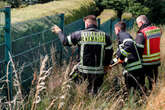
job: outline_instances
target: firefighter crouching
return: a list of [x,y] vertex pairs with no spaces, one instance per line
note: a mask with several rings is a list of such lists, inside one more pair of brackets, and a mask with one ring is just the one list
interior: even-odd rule
[[148,77],[149,83],[149,90],[152,90],[153,86],[152,88],[153,83],[156,83],[158,75],[158,67],[160,64],[160,37],[162,33],[161,32],[160,28],[157,27],[152,25],[151,24],[145,15],[139,15],[141,16],[137,17],[136,22],[139,28],[135,41],[136,41],[138,48],[141,54],[143,54],[143,63],[142,63],[144,68],[144,72],[143,73]]
[[82,30],[74,32],[68,36],[65,36],[59,27],[55,25],[52,29],[52,32],[54,32],[57,34],[58,34],[60,41],[66,46],[77,45],[78,47],[79,55],[79,59],[78,57],[79,63],[74,67],[74,71],[72,72],[73,76],[72,74],[73,79],[75,77],[74,72],[78,72],[78,76],[79,76],[85,80],[87,79],[88,83],[89,83],[87,88],[89,93],[97,93],[101,85],[102,85],[105,72],[104,70],[104,66],[108,66],[109,65],[112,58],[113,51],[112,44],[111,39],[110,41],[110,36],[106,35],[105,32],[103,32],[97,29],[97,25],[96,18],[94,15],[90,15],[84,18],[85,26],[85,30]]
[[121,21],[116,24],[115,25],[115,34],[117,35],[118,47],[116,54],[116,58],[113,59],[113,61],[110,66],[111,68],[114,65],[121,63],[124,69],[123,74],[125,79],[125,83],[128,90],[128,93],[131,89],[131,88],[141,91],[142,91],[144,84],[144,75],[142,71],[142,66],[141,57],[142,57],[138,52],[135,41],[133,39],[130,34],[126,32],[126,24],[123,22]]

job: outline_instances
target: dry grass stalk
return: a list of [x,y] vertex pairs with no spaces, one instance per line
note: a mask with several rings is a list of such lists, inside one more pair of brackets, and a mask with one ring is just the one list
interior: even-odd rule
[[67,68],[63,77],[64,77],[64,80],[61,87],[61,94],[59,98],[59,102],[58,107],[59,110],[63,110],[67,108],[66,107],[69,102],[71,95],[71,90],[73,89],[72,84],[71,78],[70,80],[68,77],[69,72],[70,74],[70,63]]
[[[8,79],[9,74],[9,70],[10,62],[12,61],[9,61],[7,65],[6,79],[7,89],[8,101],[6,103],[8,104],[9,108],[9,110],[12,110],[11,100],[10,97],[10,93],[9,80],[8,81],[9,77]],[[11,74],[11,73],[10,72],[10,74]]]
[[148,100],[148,102],[146,106],[146,110],[165,110],[165,86],[163,81],[159,86],[159,88],[158,92],[154,93],[153,91]]
[[54,98],[46,110],[50,110],[54,105],[58,98],[56,98],[58,97]]
[[35,95],[33,100],[31,110],[36,110],[36,108],[37,104],[41,101],[40,94],[42,91],[46,89],[45,84],[45,79],[49,76],[50,72],[50,71],[52,68],[51,66],[48,70],[44,69],[46,68],[46,63],[48,59],[48,56],[45,56],[45,57],[41,63],[40,72],[39,76],[38,77],[38,81],[37,82]]
[[22,95],[21,86],[21,74],[23,70],[24,66],[23,66],[18,70],[16,70],[16,68],[12,58],[10,54],[9,53],[11,63],[12,65],[14,77],[13,75],[13,86],[15,89],[15,91],[17,91],[15,96],[14,97],[12,102],[13,104],[13,109],[16,110],[17,108],[17,110],[21,109],[22,106],[24,108],[23,104],[24,100]]

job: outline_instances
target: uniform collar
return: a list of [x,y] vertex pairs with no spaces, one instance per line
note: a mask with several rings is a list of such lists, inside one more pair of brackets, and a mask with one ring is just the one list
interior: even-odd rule
[[97,29],[97,26],[93,24],[89,25],[86,29],[91,29],[92,28]]
[[149,24],[144,24],[139,28],[138,32],[139,32],[143,29],[151,25],[151,23],[147,23]]

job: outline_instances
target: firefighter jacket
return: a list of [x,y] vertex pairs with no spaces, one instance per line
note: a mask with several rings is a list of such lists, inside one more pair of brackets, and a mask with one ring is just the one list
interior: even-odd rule
[[97,26],[93,25],[90,25],[89,27],[84,30],[82,30],[74,32],[68,36],[65,36],[62,32],[58,33],[58,35],[62,43],[66,46],[77,45],[78,47],[78,55],[79,53],[78,62],[79,60],[78,70],[83,73],[92,74],[104,74],[104,66],[105,66],[109,65],[112,58],[113,51],[112,44],[110,37],[111,36],[106,35],[105,32],[103,32],[97,29]]
[[139,55],[136,45],[136,43],[130,35],[129,33],[123,32],[119,32],[118,37],[117,35],[118,43],[118,49],[116,55],[117,53],[117,58],[121,58],[119,59],[124,60],[124,63],[121,64],[124,66],[125,70],[127,70],[129,72],[140,69],[142,68],[142,64],[140,56],[142,55]]
[[161,32],[160,28],[159,28],[155,26],[153,26],[149,24],[146,24],[142,25],[137,34],[136,39],[135,39],[140,52],[141,53],[143,54],[143,65],[155,65],[160,64],[160,40]]

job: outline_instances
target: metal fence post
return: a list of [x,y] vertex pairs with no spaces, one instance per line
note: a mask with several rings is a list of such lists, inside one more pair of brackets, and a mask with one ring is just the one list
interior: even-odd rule
[[100,20],[102,19],[98,18],[97,21],[98,29],[100,29]]
[[111,38],[112,38],[112,19],[109,19],[109,23],[110,21],[109,26],[109,30]]
[[[60,16],[61,21],[59,26],[63,32],[64,30],[64,16],[63,12]],[[60,63],[59,61],[60,65],[62,65],[63,51],[62,53],[63,49],[63,45],[61,43],[60,54],[60,61],[59,59]]]
[[[11,18],[11,12],[9,11],[11,11],[10,7],[6,7],[5,10],[5,59],[6,63],[5,67],[6,73],[7,75],[7,65],[10,60],[9,53],[11,53],[11,49],[12,51],[11,46],[11,39],[10,32]],[[10,95],[8,98],[10,100],[14,99],[13,98],[12,93],[12,84],[13,86],[12,81],[12,71],[11,64],[10,62],[8,69],[8,79],[9,83],[8,81],[9,85],[9,88],[8,86],[9,91],[8,91]]]

